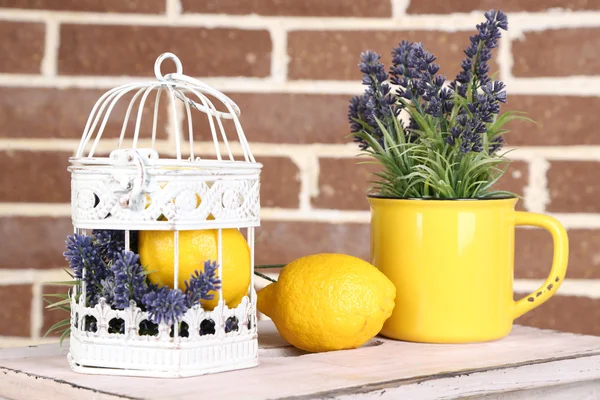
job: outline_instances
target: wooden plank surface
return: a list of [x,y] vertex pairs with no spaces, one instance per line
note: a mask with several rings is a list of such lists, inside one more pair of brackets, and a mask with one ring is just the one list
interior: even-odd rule
[[278,335],[270,321],[263,321],[259,326],[260,366],[251,369],[184,379],[163,379],[81,375],[71,371],[66,360],[67,349],[54,345],[0,350],[0,398],[23,399],[43,398],[48,400],[77,398],[94,399],[140,398],[147,399],[196,399],[206,396],[217,399],[291,399],[332,398],[347,399],[370,398],[391,399],[404,398],[433,399],[452,399],[464,396],[480,396],[498,393],[517,393],[552,386],[558,387],[552,394],[575,387],[593,393],[600,388],[600,337],[577,335],[517,326],[507,338],[496,342],[464,345],[433,345],[402,342],[377,338],[361,349],[315,354],[306,354],[290,346]]

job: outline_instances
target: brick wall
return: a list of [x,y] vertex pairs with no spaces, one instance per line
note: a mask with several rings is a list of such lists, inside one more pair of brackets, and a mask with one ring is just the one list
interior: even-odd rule
[[[571,263],[567,281],[553,300],[517,321],[524,324],[600,335],[600,163],[600,6],[600,2],[589,0],[360,0],[251,0],[0,0],[0,244],[0,326],[1,346],[39,341],[48,325],[60,316],[43,311],[41,293],[53,291],[43,283],[62,278],[64,237],[71,231],[67,157],[73,153],[92,105],[103,91],[123,82],[151,74],[156,55],[168,50],[179,55],[187,72],[229,94],[242,108],[242,122],[257,158],[265,164],[262,193],[263,219],[257,251],[259,263],[283,263],[302,255],[323,251],[348,253],[367,258],[369,210],[364,196],[372,167],[356,164],[357,148],[347,140],[346,106],[349,97],[362,91],[356,66],[360,51],[370,48],[383,53],[388,63],[391,47],[403,39],[421,41],[440,58],[443,73],[453,78],[472,29],[482,17],[479,10],[502,6],[510,15],[510,31],[501,44],[495,66],[510,90],[508,107],[526,111],[539,125],[513,124],[508,145],[520,147],[511,155],[515,161],[500,186],[523,194],[520,209],[553,214],[567,226],[571,237]],[[549,234],[533,229],[518,230],[516,290],[522,293],[535,288],[551,264]],[[159,131],[160,146],[168,144],[172,130]]]

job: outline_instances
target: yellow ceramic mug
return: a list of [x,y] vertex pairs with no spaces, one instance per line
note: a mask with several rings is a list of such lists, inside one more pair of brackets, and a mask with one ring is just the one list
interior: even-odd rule
[[[390,338],[411,341],[437,343],[458,343],[494,340],[505,336],[511,331],[513,320],[543,303],[555,293],[565,276],[568,259],[568,238],[564,227],[555,219],[545,215],[515,211],[516,198],[481,200],[413,200],[378,198],[371,195],[371,260],[397,287],[396,305],[392,315],[385,323],[381,333]],[[513,301],[514,233],[517,225],[529,225],[545,228],[551,233],[554,243],[553,265],[546,281],[538,290],[518,301]]]

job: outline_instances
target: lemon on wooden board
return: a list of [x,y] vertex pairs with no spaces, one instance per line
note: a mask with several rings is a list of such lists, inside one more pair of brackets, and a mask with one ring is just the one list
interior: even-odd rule
[[[223,272],[222,283],[224,300],[230,308],[237,306],[243,297],[247,294],[250,282],[250,251],[245,238],[237,229],[222,229],[222,266]],[[150,273],[148,277],[152,283],[173,287],[174,281],[174,231],[139,231],[139,248],[140,260]],[[205,260],[218,261],[218,229],[211,230],[199,230],[179,231],[179,267],[178,288],[185,290],[184,281],[189,279],[195,270],[203,271]],[[219,298],[218,293],[214,293],[214,300],[202,300],[202,305],[205,309],[212,310],[217,304]]]
[[340,254],[318,254],[299,258],[283,268],[277,282],[271,284],[258,292],[258,309],[272,319],[282,337],[295,346],[306,351],[313,352],[347,349],[359,347],[379,333],[385,321],[392,313],[396,291],[392,282],[374,266],[358,258]]

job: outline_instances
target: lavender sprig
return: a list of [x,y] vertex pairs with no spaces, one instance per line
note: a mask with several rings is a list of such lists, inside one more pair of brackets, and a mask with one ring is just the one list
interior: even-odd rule
[[216,261],[207,260],[204,264],[204,269],[202,272],[194,271],[190,279],[185,281],[185,291],[187,299],[187,304],[190,308],[202,300],[214,300],[214,292],[217,292],[221,286],[221,280],[217,277],[218,265]]
[[[134,300],[138,304],[142,304],[143,299],[148,289],[146,282],[146,275],[143,268],[139,263],[139,255],[129,251],[123,251],[117,255],[117,258],[111,267],[111,271],[114,275],[114,295],[112,305],[119,309],[124,309],[128,307],[130,300]],[[105,282],[105,286],[109,286],[110,282]]]
[[[391,82],[399,87],[395,93],[399,98],[409,102],[417,112],[440,119],[442,129],[446,128],[446,116],[453,108],[452,91],[442,87],[446,78],[438,74],[440,66],[434,62],[438,59],[431,53],[425,50],[422,43],[410,43],[403,40],[392,52],[392,59],[393,65],[390,70]],[[416,130],[412,117],[408,129]]]
[[490,10],[484,14],[486,21],[476,26],[478,31],[476,35],[470,37],[471,45],[464,51],[466,56],[461,65],[462,69],[456,78],[453,87],[459,95],[466,98],[470,84],[474,94],[478,88],[486,85],[490,82],[488,61],[492,58],[492,50],[498,46],[498,41],[501,36],[500,29],[504,30],[508,30],[508,19],[506,14],[501,11]]
[[84,235],[75,234],[67,237],[66,244],[66,250],[63,254],[73,272],[74,279],[83,279],[85,285],[87,301],[95,305],[99,300],[103,280],[107,277],[108,269],[102,257],[98,247],[92,238]]
[[81,279],[86,265],[94,264],[100,261],[100,256],[97,248],[94,244],[91,237],[83,235],[76,234],[68,236],[65,242],[66,246],[66,250],[63,254],[73,272],[73,276],[77,279]]
[[168,324],[172,324],[179,321],[188,309],[187,300],[186,296],[180,289],[170,289],[164,286],[159,288],[154,287],[151,291],[144,295],[143,302],[150,317],[151,321],[158,324],[164,322]]
[[[372,51],[367,51],[361,54],[361,60],[358,66],[363,75],[362,83],[367,87],[363,96],[352,98],[349,108],[348,116],[351,127],[353,133],[359,132],[367,126],[370,133],[379,143],[382,147],[386,147],[382,132],[377,121],[379,121],[389,130],[393,128],[394,124],[394,120],[398,115],[400,111],[396,105],[396,100],[392,94],[391,86],[385,82],[388,78],[388,74],[380,60],[382,56]],[[353,136],[363,150],[369,146],[366,141],[358,136]],[[358,119],[364,121],[365,125],[358,123]]]
[[125,235],[124,231],[114,230],[94,230],[94,236],[101,253],[105,258],[107,263],[116,261],[118,256],[125,248]]

